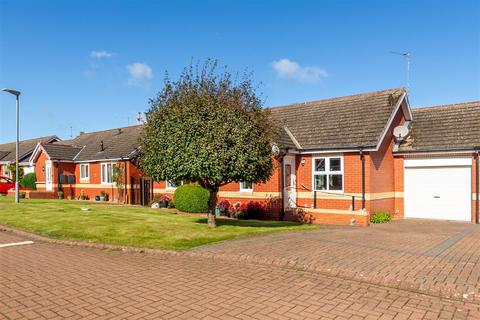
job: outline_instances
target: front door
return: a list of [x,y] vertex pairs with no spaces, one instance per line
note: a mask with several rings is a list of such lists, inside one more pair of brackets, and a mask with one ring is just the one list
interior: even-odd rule
[[52,165],[51,161],[46,161],[45,166],[45,175],[46,191],[52,191],[53,189],[52,170]]
[[284,181],[285,191],[284,206],[287,208],[296,208],[296,173],[295,156],[285,156],[284,161]]

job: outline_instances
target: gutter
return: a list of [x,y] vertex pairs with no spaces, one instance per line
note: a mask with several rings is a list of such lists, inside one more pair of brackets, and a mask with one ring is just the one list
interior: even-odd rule
[[323,148],[317,148],[303,149],[299,150],[300,155],[301,154],[320,153],[328,153],[349,152],[359,152],[363,150],[364,151],[377,151],[374,146],[367,146],[363,147],[340,147],[335,149]]
[[450,153],[467,153],[478,152],[478,148],[455,148],[451,149],[445,149],[425,150],[407,150],[396,152],[394,152],[394,155],[398,155],[417,154],[428,154],[443,153],[441,154]]

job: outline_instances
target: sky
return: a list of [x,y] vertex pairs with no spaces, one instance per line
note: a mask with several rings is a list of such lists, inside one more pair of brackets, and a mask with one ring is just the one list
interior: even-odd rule
[[[0,0],[0,87],[10,87],[21,91],[20,101],[21,117],[20,138],[25,139],[56,134],[63,139],[77,136],[80,131],[89,132],[134,124],[137,113],[147,111],[149,99],[162,89],[165,71],[174,79],[192,61],[214,58],[234,72],[250,70],[266,107],[406,86],[407,65],[404,57],[389,52],[411,52],[410,101],[412,107],[428,106],[480,100],[480,1],[281,1],[142,1],[102,0],[90,1]],[[0,91],[0,143],[15,140],[15,97]]]

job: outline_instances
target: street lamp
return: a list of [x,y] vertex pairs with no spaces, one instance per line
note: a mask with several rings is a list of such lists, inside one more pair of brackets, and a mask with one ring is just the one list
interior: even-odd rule
[[5,88],[1,90],[16,96],[16,148],[15,161],[16,169],[15,194],[15,203],[19,203],[19,95],[22,93],[19,91],[7,88]]

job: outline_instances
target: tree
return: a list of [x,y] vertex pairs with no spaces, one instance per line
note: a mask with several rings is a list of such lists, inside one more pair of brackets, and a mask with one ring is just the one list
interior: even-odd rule
[[127,168],[123,167],[123,171],[119,164],[118,164],[113,167],[113,180],[116,186],[118,194],[118,204],[122,201],[124,193],[124,174],[126,169]]
[[[8,165],[8,169],[11,173],[11,176],[14,181],[16,181],[16,168],[15,164],[10,164]],[[21,180],[24,174],[24,170],[23,167],[19,166],[19,181]]]
[[199,184],[210,192],[208,211],[208,226],[215,226],[215,210],[219,188],[227,183],[245,181],[254,183],[267,182],[273,170],[272,153],[272,144],[277,135],[277,130],[271,119],[269,111],[262,108],[262,102],[256,93],[249,73],[245,73],[240,80],[235,80],[225,66],[220,69],[216,61],[208,60],[203,64],[185,68],[177,81],[172,81],[166,76],[163,90],[150,102],[150,108],[146,115],[146,121],[141,138],[139,161],[140,166],[144,172],[155,180],[191,181]]

